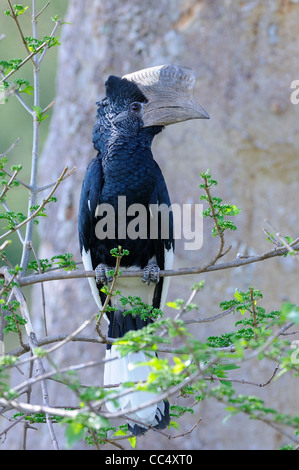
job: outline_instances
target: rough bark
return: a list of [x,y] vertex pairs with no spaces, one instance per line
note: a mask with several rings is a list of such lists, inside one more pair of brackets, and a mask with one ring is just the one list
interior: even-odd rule
[[[299,145],[299,129],[298,108],[290,103],[290,84],[298,72],[295,60],[298,54],[299,40],[297,33],[299,6],[297,2],[277,0],[267,1],[156,0],[145,2],[141,0],[71,0],[64,28],[60,47],[56,102],[49,135],[43,152],[39,183],[46,184],[58,176],[65,165],[78,167],[76,174],[64,182],[57,195],[59,203],[48,211],[49,218],[42,224],[40,257],[49,257],[62,252],[72,252],[78,260],[77,219],[78,201],[81,183],[86,166],[95,153],[90,142],[95,114],[95,102],[104,95],[104,83],[109,74],[120,75],[153,65],[175,63],[191,67],[197,74],[196,98],[212,117],[210,121],[196,121],[170,126],[154,142],[154,155],[163,169],[173,203],[198,202],[199,173],[209,168],[220,184],[217,190],[226,202],[233,202],[243,210],[238,219],[238,231],[230,235],[228,242],[234,244],[228,257],[235,257],[239,251],[245,254],[262,252],[270,248],[262,232],[267,217],[283,235],[298,236],[298,185],[299,163],[297,152]],[[278,310],[285,299],[299,303],[298,284],[295,280],[296,263],[290,259],[277,259],[228,272],[216,273],[198,277],[205,280],[206,286],[199,299],[201,316],[214,314],[220,300],[231,298],[235,288],[246,289],[251,285],[262,290],[266,307]],[[203,422],[188,437],[163,443],[164,447],[186,449],[235,449],[274,448],[282,442],[275,432],[239,416],[222,425],[225,414],[221,405],[204,403],[199,410]],[[96,309],[86,281],[50,282],[45,285],[49,334],[59,329],[63,333],[71,331]],[[258,394],[282,411],[298,406],[299,390],[282,380],[265,389],[252,389],[252,393]],[[205,227],[203,247],[197,253],[184,251],[182,242],[177,243],[176,266],[203,264],[216,247],[209,240],[210,227]],[[189,277],[172,279],[169,300],[182,297],[196,279]],[[272,372],[256,363],[256,371],[245,370],[246,378],[264,382]],[[227,321],[200,328],[198,335],[202,338],[228,328]],[[161,448],[160,438],[152,434],[141,439],[138,448]],[[80,346],[80,359],[101,356],[102,348]],[[187,418],[182,425],[182,431],[190,428]],[[39,445],[37,439],[31,446]],[[36,307],[36,318],[40,310]]]

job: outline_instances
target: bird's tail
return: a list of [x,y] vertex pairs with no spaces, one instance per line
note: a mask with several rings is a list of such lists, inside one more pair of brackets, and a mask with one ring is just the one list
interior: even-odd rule
[[[158,429],[163,429],[168,425],[170,420],[169,413],[169,402],[166,400],[151,404],[144,409],[143,404],[147,402],[154,401],[156,397],[155,393],[140,391],[126,393],[126,388],[122,388],[121,384],[127,382],[137,382],[146,380],[150,372],[150,366],[144,365],[135,367],[133,363],[146,363],[147,360],[145,354],[141,351],[121,357],[119,351],[116,350],[116,346],[108,345],[106,352],[106,361],[104,375],[104,385],[115,385],[120,384],[119,387],[113,389],[117,394],[113,394],[114,398],[106,403],[107,409],[111,412],[115,412],[121,410],[129,417],[128,426],[129,430],[136,436],[143,434],[151,427]],[[139,317],[128,314],[124,316],[122,311],[110,312],[108,336],[111,338],[118,338],[123,336],[128,331],[141,329],[152,320],[144,321]],[[129,412],[132,408],[136,411]]]

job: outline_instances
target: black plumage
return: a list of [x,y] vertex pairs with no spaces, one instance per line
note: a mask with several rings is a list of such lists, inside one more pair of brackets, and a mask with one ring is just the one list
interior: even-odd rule
[[[151,146],[154,137],[161,132],[164,126],[177,121],[208,116],[195,102],[192,110],[186,111],[182,105],[173,106],[177,93],[181,102],[183,93],[189,96],[190,87],[186,80],[194,81],[193,73],[187,69],[170,66],[148,69],[151,78],[148,84],[147,69],[145,76],[109,77],[106,83],[106,97],[98,103],[98,111],[93,133],[93,144],[98,153],[88,166],[82,187],[79,211],[79,238],[81,254],[86,269],[94,269],[97,273],[97,284],[93,278],[89,279],[92,291],[98,306],[102,307],[105,297],[101,290],[104,284],[109,284],[110,279],[107,271],[115,266],[115,259],[111,255],[110,250],[119,246],[129,251],[129,255],[122,258],[122,269],[144,269],[144,278],[117,279],[118,285],[123,295],[140,295],[142,301],[158,308],[163,308],[169,281],[167,278],[159,278],[159,270],[171,267],[174,246],[173,223],[171,210],[167,213],[168,235],[166,239],[162,232],[161,217],[155,238],[151,236],[150,225],[153,219],[152,206],[164,204],[170,208],[170,201],[164,178],[158,165],[153,158]],[[132,420],[128,426],[135,435],[142,434],[151,426],[161,429],[169,425],[169,406],[167,401],[142,409],[142,403],[149,400],[154,395],[144,392],[137,392],[119,401],[119,405]],[[109,363],[105,371],[104,384],[122,382],[135,379],[145,380],[149,370],[147,366],[132,368],[129,364],[137,360],[145,361],[144,353],[137,353],[128,358],[120,358],[114,347],[107,346],[107,358],[117,357],[118,359]],[[143,320],[130,314],[123,315],[124,308],[113,298],[117,311],[106,313],[109,324],[108,335],[113,338],[122,337],[127,331],[143,328],[151,319]],[[114,210],[111,222],[114,228],[115,237],[99,238],[98,225],[105,215],[99,216],[98,209],[108,205]],[[130,236],[127,230],[137,214],[125,215],[132,204],[139,204],[144,208],[142,224],[136,224],[135,229],[137,235],[142,231],[143,237]],[[125,202],[122,215],[119,210],[120,196]],[[118,408],[112,402],[107,404],[109,410],[113,411]],[[175,83],[175,90],[171,96],[171,83]],[[132,414],[127,411],[134,407],[138,410]],[[153,105],[153,95],[159,100]],[[178,81],[181,86],[180,90],[176,89]]]

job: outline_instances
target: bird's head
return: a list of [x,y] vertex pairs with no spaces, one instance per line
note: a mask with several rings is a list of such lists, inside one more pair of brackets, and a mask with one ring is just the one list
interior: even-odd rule
[[93,133],[93,140],[96,150],[103,151],[106,146],[107,140],[114,136],[120,136],[124,139],[130,137],[135,136],[143,130],[149,134],[156,135],[164,126],[192,119],[209,119],[209,114],[193,99],[193,92],[195,84],[195,74],[191,69],[181,66],[165,65],[145,69],[121,77],[110,76],[106,82],[106,97],[99,103],[98,114]]

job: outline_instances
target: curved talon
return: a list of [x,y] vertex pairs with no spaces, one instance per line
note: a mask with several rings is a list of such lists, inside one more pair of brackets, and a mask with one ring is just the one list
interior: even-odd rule
[[96,282],[97,284],[101,284],[106,285],[110,282],[112,282],[113,278],[112,276],[108,275],[108,272],[111,270],[104,264],[100,264],[95,268],[96,278],[95,276]]
[[155,283],[156,284],[158,283],[160,278],[159,273],[160,273],[160,269],[158,265],[154,263],[149,263],[144,269],[144,273],[142,279],[142,281],[146,283],[149,286],[151,282]]

